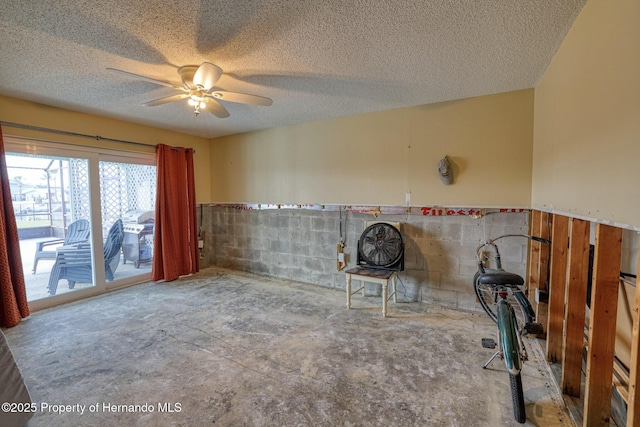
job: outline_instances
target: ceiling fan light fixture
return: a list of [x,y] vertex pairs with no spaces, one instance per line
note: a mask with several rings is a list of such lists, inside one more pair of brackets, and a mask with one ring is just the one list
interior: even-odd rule
[[182,86],[170,82],[111,68],[106,69],[130,77],[178,90],[180,93],[144,103],[143,106],[155,106],[186,99],[188,103],[193,109],[193,113],[197,116],[201,109],[207,108],[208,112],[219,118],[225,118],[231,116],[222,104],[214,100],[215,99],[236,103],[251,105],[270,106],[273,102],[270,98],[237,92],[225,91],[214,91],[214,86],[223,74],[222,68],[204,61],[200,66],[192,65],[186,65],[178,68],[178,73],[182,81]]

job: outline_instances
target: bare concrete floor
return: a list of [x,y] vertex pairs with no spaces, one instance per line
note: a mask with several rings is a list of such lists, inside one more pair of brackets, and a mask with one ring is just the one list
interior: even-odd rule
[[[486,316],[441,309],[419,303],[389,304],[389,318],[382,318],[379,298],[354,297],[353,309],[346,310],[344,292],[226,270],[206,269],[196,276],[169,283],[146,284],[32,314],[18,326],[4,330],[32,396],[40,408],[28,426],[480,426],[514,426],[508,376],[501,361],[494,361],[486,371],[480,367],[492,352],[480,346],[481,337],[494,337],[494,326]],[[522,371],[528,426],[556,426],[573,425],[537,342],[527,339],[530,358]],[[69,405],[62,414],[55,405]]]

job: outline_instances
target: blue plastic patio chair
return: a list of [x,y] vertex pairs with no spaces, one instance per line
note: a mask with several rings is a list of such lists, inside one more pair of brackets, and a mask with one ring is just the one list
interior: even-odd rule
[[[51,272],[48,286],[49,294],[54,295],[56,294],[58,283],[60,279],[67,279],[70,289],[74,288],[76,282],[87,283],[91,283],[93,279],[91,257],[91,248],[89,243],[81,243],[76,245],[64,246],[57,249],[56,254],[56,260]],[[112,226],[108,234],[103,248],[104,252],[105,274],[108,281],[114,281],[114,273],[111,264],[114,259],[119,256],[124,236],[123,223],[119,218]]]
[[36,273],[37,266],[40,259],[49,259],[54,260],[56,257],[56,251],[54,247],[52,250],[45,250],[45,248],[55,245],[71,245],[83,242],[87,242],[90,234],[90,222],[84,219],[80,219],[73,222],[68,226],[65,238],[63,239],[56,239],[39,242],[36,243],[37,247],[36,248],[32,273]]

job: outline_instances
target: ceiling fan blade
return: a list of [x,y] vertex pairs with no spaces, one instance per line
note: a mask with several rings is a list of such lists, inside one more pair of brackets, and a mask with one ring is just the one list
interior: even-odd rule
[[198,68],[193,77],[193,82],[197,87],[201,87],[203,91],[208,91],[212,88],[222,75],[222,69],[213,64],[207,62],[203,62]]
[[155,106],[165,104],[171,102],[178,101],[189,97],[189,93],[185,93],[183,94],[179,94],[161,98],[144,103],[143,106]]
[[226,118],[230,116],[230,113],[218,102],[214,99],[208,99],[206,103],[206,107],[203,109],[219,118]]
[[272,99],[255,95],[246,94],[237,92],[223,91],[214,91],[211,95],[217,99],[231,102],[254,105],[263,106],[269,106],[273,103]]
[[114,72],[120,74],[139,80],[145,81],[159,85],[172,88],[179,90],[184,90],[184,87],[168,82],[132,73],[125,71],[112,68],[107,68],[108,71]]

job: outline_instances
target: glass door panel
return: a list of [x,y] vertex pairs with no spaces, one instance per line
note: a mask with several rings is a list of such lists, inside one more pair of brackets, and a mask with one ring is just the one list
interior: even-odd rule
[[103,160],[99,161],[101,208],[103,235],[108,241],[109,231],[118,222],[122,222],[123,234],[120,252],[112,258],[105,252],[106,260],[111,269],[115,280],[130,280],[137,276],[150,274],[153,251],[153,240],[155,209],[156,175],[156,166],[151,164],[140,164],[139,158],[136,163]]
[[92,252],[90,235],[91,225],[91,213],[89,195],[89,160],[85,158],[77,158],[49,155],[36,155],[8,152],[6,156],[8,174],[19,235],[22,262],[24,273],[28,300],[32,301],[87,288],[93,286]]

